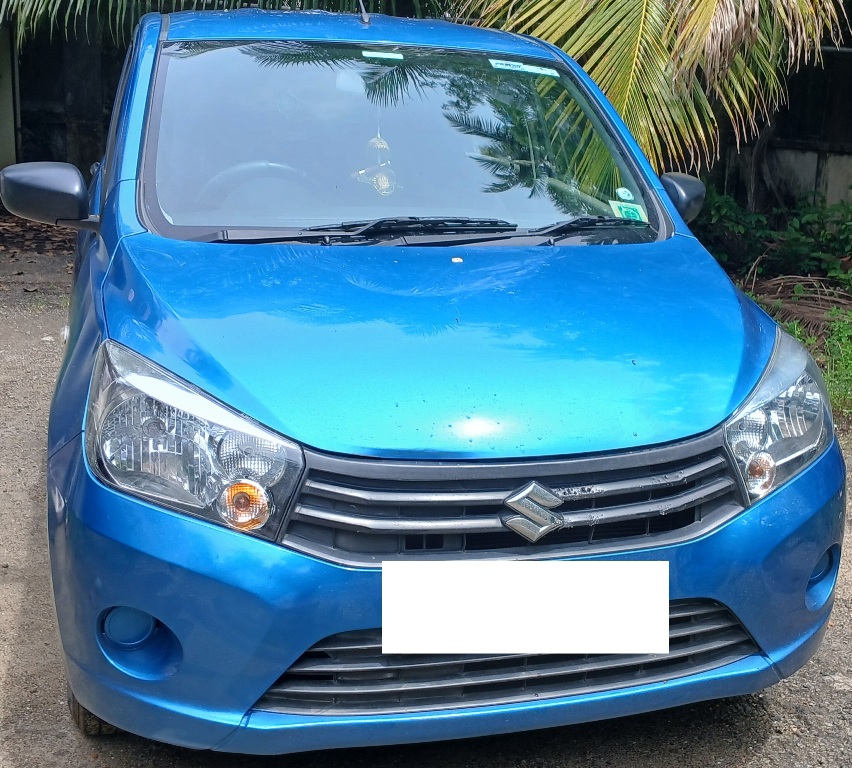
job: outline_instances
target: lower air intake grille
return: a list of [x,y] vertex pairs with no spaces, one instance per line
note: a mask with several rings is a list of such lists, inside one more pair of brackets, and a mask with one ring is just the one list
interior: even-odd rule
[[668,655],[381,655],[381,629],[340,633],[323,640],[304,653],[256,704],[255,709],[285,713],[336,715],[403,712],[478,706],[562,697],[659,682],[720,667],[760,652],[743,627],[724,606],[708,600],[673,601],[670,606],[670,651]]

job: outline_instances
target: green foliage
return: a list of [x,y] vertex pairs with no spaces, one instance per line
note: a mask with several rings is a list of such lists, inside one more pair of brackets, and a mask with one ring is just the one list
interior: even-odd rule
[[698,169],[718,158],[720,122],[727,122],[738,141],[756,134],[759,126],[787,99],[784,73],[821,57],[821,46],[829,39],[839,45],[845,17],[840,0],[753,0],[733,2],[707,0],[454,0],[457,15],[475,23],[538,36],[560,47],[579,61],[607,96],[657,170],[675,167]]
[[796,320],[790,320],[781,324],[787,332],[803,344],[813,351],[817,346],[819,341],[818,337],[808,334],[804,329],[800,321]]
[[818,357],[822,363],[831,401],[837,415],[845,419],[852,417],[852,312],[835,309],[830,312],[832,322],[823,344],[823,355]]
[[[749,276],[746,287],[752,287],[751,278],[768,279],[794,275],[807,275],[821,279],[820,285],[832,285],[849,292],[852,286],[852,203],[841,203],[830,206],[820,205],[810,200],[803,200],[790,209],[777,209],[767,214],[751,212],[738,205],[734,199],[709,188],[703,212],[692,225],[693,232],[720,262],[734,279]],[[786,319],[781,325],[808,348],[822,368],[836,417],[848,424],[852,418],[852,311],[838,306],[819,312],[820,320],[815,322],[812,279],[799,282],[795,277],[783,281],[793,289],[785,292],[784,299],[767,296],[755,296],[767,311],[785,319],[799,313],[802,319]],[[800,302],[810,308],[802,311]]]
[[784,275],[808,275],[829,277],[848,291],[852,285],[852,201],[826,206],[805,198],[789,209],[775,209],[769,214],[751,212],[738,205],[732,197],[718,193],[710,187],[702,214],[690,226],[696,235],[732,276],[741,277],[747,274],[762,278],[769,278]]
[[753,263],[765,252],[767,241],[771,234],[767,216],[749,211],[739,205],[733,197],[716,192],[712,186],[708,186],[706,199],[701,212],[697,218],[690,226],[693,232],[707,249],[720,261],[728,272],[734,277],[744,275]]
[[[254,6],[268,10],[322,10],[357,13],[359,9],[358,0],[52,0],[0,0],[0,19],[9,18],[14,20],[19,44],[44,23],[67,31],[73,30],[78,20],[96,16],[101,27],[108,30],[118,39],[126,38],[140,16],[150,12],[168,13],[185,10],[231,10],[243,7]],[[449,0],[363,0],[367,12],[422,17],[438,17],[449,8]]]
[[829,321],[824,335],[819,337],[808,334],[803,329],[801,323],[795,320],[783,323],[784,328],[807,347],[822,369],[836,419],[848,424],[852,416],[852,312],[835,308],[829,311]]

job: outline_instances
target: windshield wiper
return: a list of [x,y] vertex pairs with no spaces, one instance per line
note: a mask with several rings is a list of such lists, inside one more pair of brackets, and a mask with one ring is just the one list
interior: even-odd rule
[[545,236],[565,234],[577,231],[599,227],[611,227],[634,226],[649,227],[648,223],[642,220],[600,215],[601,216],[578,216],[543,227],[527,230],[527,234]]
[[462,234],[515,233],[517,225],[500,219],[461,217],[425,217],[407,216],[403,217],[386,217],[299,228],[293,227],[270,229],[231,228],[203,235],[194,239],[205,242],[262,243],[289,242],[319,242],[329,244],[333,241],[350,241],[354,239],[375,240],[376,236],[406,234],[438,234],[443,235]]
[[301,231],[307,233],[344,234],[355,237],[387,233],[421,233],[425,234],[440,233],[478,233],[515,231],[518,225],[499,219],[463,217],[433,217],[403,216],[401,217],[386,217],[367,220],[344,222],[340,224],[308,227]]
[[[197,239],[207,242],[266,243],[283,242],[319,242],[324,243],[362,241],[382,242],[381,235],[416,236],[418,245],[446,243],[445,237],[455,241],[452,236],[469,235],[476,241],[490,239],[488,235],[495,235],[496,239],[522,237],[549,238],[587,229],[613,227],[649,227],[645,221],[607,216],[579,216],[539,228],[523,229],[512,223],[501,219],[462,217],[427,217],[405,216],[343,222],[339,224],[321,225],[302,228],[266,229],[227,229]],[[419,238],[437,234],[437,239],[424,242]],[[456,245],[465,241],[463,237]]]

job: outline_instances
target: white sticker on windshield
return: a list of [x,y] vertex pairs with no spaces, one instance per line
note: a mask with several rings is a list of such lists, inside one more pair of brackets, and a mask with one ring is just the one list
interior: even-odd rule
[[609,203],[615,215],[620,218],[648,222],[647,214],[643,208],[639,204],[610,200]]
[[523,63],[503,60],[489,59],[491,66],[496,69],[516,71],[548,76],[555,77],[559,76],[557,71],[551,68],[541,67]]
[[368,58],[386,59],[395,60],[403,60],[404,58],[403,54],[394,52],[366,51],[362,51],[362,56]]

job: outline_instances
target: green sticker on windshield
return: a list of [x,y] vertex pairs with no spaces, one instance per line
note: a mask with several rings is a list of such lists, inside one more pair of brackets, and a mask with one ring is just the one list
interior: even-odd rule
[[516,62],[503,60],[489,59],[491,66],[496,69],[524,72],[529,73],[554,77],[559,77],[558,73],[555,69],[525,64],[520,62]]
[[649,222],[645,211],[640,205],[621,201],[610,200],[609,203],[615,215],[620,218],[635,220],[640,221]]

